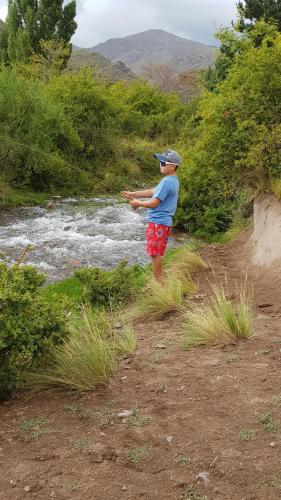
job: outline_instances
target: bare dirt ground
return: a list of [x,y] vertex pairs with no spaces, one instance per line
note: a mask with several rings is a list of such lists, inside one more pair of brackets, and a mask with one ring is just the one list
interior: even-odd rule
[[[255,315],[255,337],[234,346],[215,348],[196,348],[184,353],[177,344],[182,320],[180,313],[157,322],[137,324],[138,349],[134,358],[121,361],[119,370],[107,388],[78,395],[72,393],[31,395],[19,395],[0,407],[1,428],[0,432],[0,498],[4,500],[29,499],[118,500],[136,499],[155,500],[272,500],[281,498],[281,316],[280,299],[281,289],[256,270],[246,268],[246,260],[242,258],[244,243],[248,236],[244,234],[228,245],[211,245],[200,252],[212,264],[212,269],[195,276],[201,286],[195,300],[200,300],[208,292],[215,273],[217,282],[227,279],[228,292],[235,294],[237,283],[244,282],[247,273],[249,290],[253,288]],[[136,409],[136,417],[129,419],[117,417],[119,412]]]

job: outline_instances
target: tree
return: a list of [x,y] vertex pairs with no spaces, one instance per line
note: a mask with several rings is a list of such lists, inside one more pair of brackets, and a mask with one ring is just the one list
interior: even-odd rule
[[[197,114],[200,118],[197,140],[188,152],[188,168],[181,168],[182,190],[179,215],[180,222],[188,228],[200,234],[226,230],[238,206],[239,198],[246,192],[265,192],[272,189],[272,185],[281,178],[281,34],[271,25],[259,20],[251,31],[246,31],[242,34],[236,33],[241,49],[237,54],[225,80],[220,84],[218,92],[206,93],[200,102]],[[256,45],[256,40],[260,33],[267,33],[260,45]],[[187,139],[183,137],[181,142],[186,143]]]
[[158,88],[162,92],[179,94],[184,102],[191,100],[193,98],[198,96],[200,92],[200,83],[201,71],[191,70],[185,72],[178,75],[175,75],[170,65],[166,64],[156,64],[151,63],[142,66],[142,74],[145,79],[154,86]]
[[0,19],[0,64],[2,61],[5,65],[7,61],[7,48],[8,44],[7,33],[7,28],[5,23]]
[[246,29],[252,28],[255,23],[262,18],[266,21],[274,21],[277,26],[279,31],[281,31],[281,0],[245,0],[243,1],[239,1],[237,5],[238,13],[239,18],[237,26],[240,32]]
[[[3,63],[27,62],[32,53],[42,53],[42,47],[41,40],[52,40],[58,42],[63,42],[65,46],[71,48],[70,40],[77,27],[75,20],[76,12],[76,1],[74,0],[63,6],[63,0],[9,0],[8,7],[8,13],[5,26],[4,35],[0,33],[0,56]],[[64,60],[64,66],[68,60]]]

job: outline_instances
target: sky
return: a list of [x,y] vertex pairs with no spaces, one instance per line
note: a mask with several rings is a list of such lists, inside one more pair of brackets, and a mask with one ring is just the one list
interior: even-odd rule
[[[215,31],[222,26],[230,25],[236,16],[236,0],[77,0],[77,16],[78,28],[72,40],[74,44],[83,47],[90,47],[112,38],[118,38],[150,29],[161,29],[182,37],[209,44],[217,44],[214,35]],[[7,13],[7,0],[0,0],[0,18],[4,20]]]

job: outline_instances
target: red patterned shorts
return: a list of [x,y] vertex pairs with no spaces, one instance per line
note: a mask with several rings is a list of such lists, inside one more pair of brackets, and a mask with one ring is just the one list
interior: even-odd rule
[[146,229],[146,252],[148,256],[163,256],[165,252],[168,242],[171,231],[171,226],[167,226],[153,223],[149,222]]

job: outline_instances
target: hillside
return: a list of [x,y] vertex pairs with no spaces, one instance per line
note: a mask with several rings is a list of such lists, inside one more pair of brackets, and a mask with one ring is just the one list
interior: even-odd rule
[[210,46],[183,38],[166,32],[162,30],[154,29],[121,38],[112,39],[88,49],[90,52],[97,52],[114,62],[121,60],[135,73],[140,73],[143,65],[150,64],[168,64],[172,67],[176,74],[192,69],[204,69],[213,63],[216,55],[216,49]]
[[116,63],[112,63],[109,59],[100,54],[95,52],[91,52],[86,49],[81,49],[74,46],[72,54],[70,59],[68,63],[68,69],[73,71],[78,70],[85,66],[94,67],[101,76],[105,76],[109,78],[114,81],[123,80],[132,80],[137,78],[135,74],[121,61],[117,61]]

